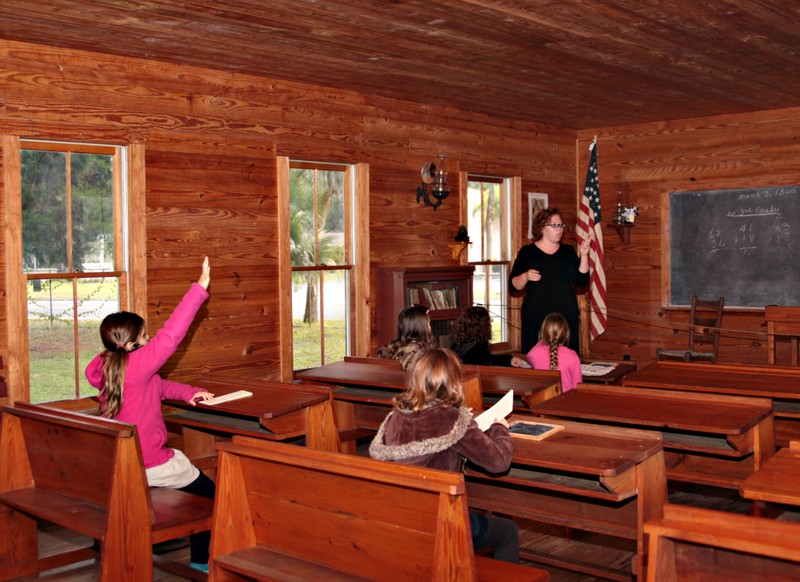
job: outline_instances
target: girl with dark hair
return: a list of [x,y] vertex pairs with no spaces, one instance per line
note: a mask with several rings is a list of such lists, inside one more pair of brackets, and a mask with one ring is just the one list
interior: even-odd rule
[[378,352],[378,357],[400,360],[404,368],[408,359],[421,349],[436,347],[436,341],[431,330],[429,314],[430,310],[426,307],[418,305],[413,305],[402,309],[398,315],[398,327],[397,336],[390,342],[381,347]]
[[461,359],[464,364],[479,365],[524,367],[524,363],[520,359],[507,354],[492,354],[490,350],[490,344],[492,337],[491,318],[489,313],[484,306],[474,306],[466,309],[452,324],[452,335],[454,342],[450,347]]
[[[200,388],[162,379],[157,372],[175,351],[185,336],[198,310],[208,297],[207,287],[210,281],[210,265],[206,256],[199,280],[192,285],[163,327],[154,337],[149,338],[143,318],[135,313],[121,312],[108,315],[100,325],[100,334],[105,350],[94,358],[86,368],[86,376],[90,384],[100,390],[99,398],[104,416],[137,425],[148,485],[154,487],[169,487],[210,498],[215,496],[215,483],[193,465],[182,451],[167,447],[167,429],[161,413],[161,401],[167,399],[181,400],[190,404],[211,399],[214,395]],[[190,535],[190,565],[197,570],[208,572],[210,531]]]
[[[419,352],[409,360],[406,390],[395,398],[393,411],[386,417],[370,446],[370,454],[373,458],[458,472],[463,470],[464,462],[468,460],[492,473],[501,473],[509,470],[513,447],[506,420],[498,417],[484,434],[473,419],[471,410],[463,406],[463,396],[461,363],[455,353],[446,349],[434,348]],[[519,556],[519,534],[517,526],[513,520],[469,512],[474,550],[494,547],[494,558],[517,563]]]

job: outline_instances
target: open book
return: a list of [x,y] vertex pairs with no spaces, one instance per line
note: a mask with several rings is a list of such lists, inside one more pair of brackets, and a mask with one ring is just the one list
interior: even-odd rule
[[587,377],[598,376],[602,376],[610,372],[615,369],[616,365],[617,364],[604,362],[595,362],[591,363],[585,363],[581,364],[582,375]]
[[485,432],[497,418],[504,418],[513,412],[513,402],[514,394],[513,390],[509,390],[502,398],[491,407],[476,417],[475,420],[481,430]]

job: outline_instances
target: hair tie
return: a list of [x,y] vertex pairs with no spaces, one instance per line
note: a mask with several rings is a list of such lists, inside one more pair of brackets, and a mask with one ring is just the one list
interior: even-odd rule
[[122,348],[126,347],[125,346],[125,344],[117,343],[116,345],[117,349]]

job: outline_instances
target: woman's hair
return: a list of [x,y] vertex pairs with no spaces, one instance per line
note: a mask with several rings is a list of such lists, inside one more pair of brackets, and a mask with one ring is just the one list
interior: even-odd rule
[[142,317],[134,313],[128,312],[118,312],[106,316],[100,326],[100,332],[101,340],[106,350],[103,354],[103,364],[102,368],[104,383],[103,391],[105,398],[103,409],[103,415],[114,419],[121,409],[123,398],[123,389],[128,358],[128,352],[140,347],[139,341],[145,332],[145,323]]
[[488,311],[483,306],[474,306],[466,309],[459,318],[453,321],[452,327],[453,341],[462,346],[472,344],[489,343],[492,337],[491,318]]
[[433,342],[433,337],[429,327],[429,308],[418,305],[413,305],[402,309],[398,315],[398,326],[397,337],[394,341],[405,343],[413,340],[417,340],[422,343],[428,343]]
[[550,351],[550,370],[558,370],[558,348],[564,345],[568,345],[570,338],[570,331],[568,323],[565,317],[560,312],[553,312],[546,316],[541,326],[539,334],[539,339],[544,341],[549,345]]
[[462,376],[462,371],[460,359],[455,353],[442,347],[418,351],[407,370],[406,390],[394,399],[395,405],[398,409],[417,411],[423,408],[431,401],[438,400],[449,406],[460,407],[463,401]]
[[539,211],[534,217],[532,224],[532,232],[534,240],[538,241],[542,238],[545,225],[547,224],[552,216],[561,214],[558,208],[554,207],[550,207]]

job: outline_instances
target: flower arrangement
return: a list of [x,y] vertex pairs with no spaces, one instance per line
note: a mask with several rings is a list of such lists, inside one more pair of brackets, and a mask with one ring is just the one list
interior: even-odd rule
[[638,214],[638,209],[635,205],[630,207],[625,207],[620,203],[618,202],[616,212],[613,218],[613,224],[633,224]]
[[638,207],[634,206],[623,209],[623,217],[625,223],[634,223],[637,215],[638,217]]

